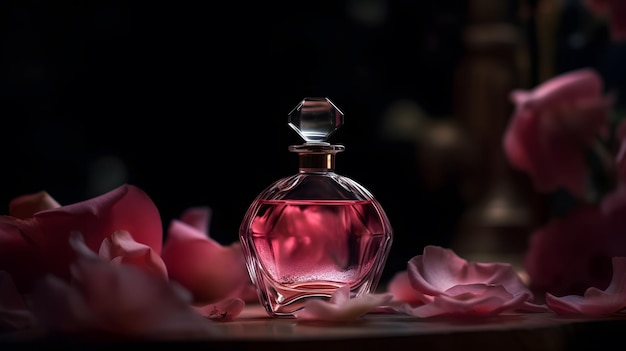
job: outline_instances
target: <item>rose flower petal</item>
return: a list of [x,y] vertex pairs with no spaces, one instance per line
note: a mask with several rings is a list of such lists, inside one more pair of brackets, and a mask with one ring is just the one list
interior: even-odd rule
[[504,151],[511,165],[529,175],[538,191],[547,192],[564,189],[574,195],[582,198],[586,197],[586,186],[589,174],[585,157],[585,150],[591,147],[596,136],[606,134],[608,123],[608,112],[613,100],[602,95],[603,83],[599,74],[593,70],[585,68],[563,74],[550,79],[531,91],[516,90],[510,94],[516,108],[505,132],[503,140]]
[[27,305],[22,296],[17,290],[10,275],[4,271],[0,271],[0,331],[7,330],[23,329],[24,328],[36,326],[36,320],[34,316],[28,308]]
[[21,219],[27,219],[31,217],[36,213],[44,210],[61,207],[61,205],[45,191],[23,195],[13,199],[9,204],[9,214],[14,217]]
[[[30,286],[32,281],[40,274],[45,264],[39,250],[38,245],[35,241],[23,236],[16,224],[31,217],[37,212],[53,208],[61,207],[47,192],[43,191],[38,193],[23,195],[13,199],[9,204],[9,212],[10,216],[0,216],[0,270],[4,270],[8,274],[14,275],[13,273],[19,271],[19,275],[12,278],[12,284],[23,288],[18,290],[28,290],[23,287]],[[15,267],[12,271],[7,269],[11,266]]]
[[601,316],[611,315],[620,311],[626,308],[626,257],[615,257],[612,259],[613,271],[612,279],[609,285],[605,290],[601,290],[595,287],[591,287],[586,290],[583,296],[575,295],[570,295],[559,297],[546,292],[546,302],[550,309],[559,315],[574,314]]
[[237,316],[242,312],[245,306],[245,301],[240,298],[233,298],[229,299],[223,300],[217,303],[204,305],[205,306],[194,306],[195,309],[202,315],[206,317],[211,320],[218,322],[225,322],[233,320]]
[[[208,236],[208,232],[201,231],[209,227],[205,224],[197,226],[201,223],[206,223],[210,215],[210,209],[206,208],[194,208],[187,211],[193,211],[193,216],[187,216],[188,212],[180,217],[186,219],[193,218],[191,224],[178,220],[173,220],[169,227],[161,256],[166,264],[170,279],[179,283],[192,293],[195,305],[213,304],[226,299],[240,297],[250,288],[251,284],[239,242],[235,242],[229,246],[223,246]],[[202,217],[205,220],[197,220]]]
[[[71,232],[81,232],[87,245],[92,250],[98,250],[103,240],[116,230],[124,230],[133,234],[135,240],[152,248],[158,255],[162,251],[163,231],[159,212],[152,200],[141,190],[135,186],[126,184],[98,197],[71,205],[51,208],[33,213],[32,217],[22,218],[11,216],[0,216],[0,270],[4,270],[11,274],[20,292],[27,292],[31,290],[35,280],[50,272],[63,280],[70,280],[69,266],[75,255],[67,243]],[[17,206],[14,210],[20,209],[21,216],[28,212]]]
[[367,313],[375,310],[391,301],[392,297],[390,294],[365,294],[361,296],[352,298],[350,296],[350,286],[343,286],[336,289],[329,300],[318,299],[308,300],[303,308],[295,312],[294,315],[298,320],[305,321],[345,322],[355,321]]
[[387,292],[393,296],[393,300],[397,302],[403,303],[407,303],[414,306],[423,304],[424,303],[419,297],[416,290],[412,286],[409,278],[408,271],[404,270],[396,273],[390,280],[387,285]]
[[496,315],[508,310],[512,310],[520,307],[529,298],[529,293],[521,293],[515,296],[509,292],[501,285],[473,284],[461,285],[452,287],[443,294],[434,296],[433,301],[417,307],[411,307],[405,306],[403,310],[406,313],[418,317],[425,318],[444,315],[465,317],[490,316]]
[[104,239],[99,251],[99,256],[116,263],[133,265],[139,268],[157,275],[164,279],[168,279],[167,268],[161,257],[153,249],[146,245],[136,242],[129,232],[122,230],[117,230],[110,236]]
[[414,308],[407,305],[403,306],[402,311],[417,316],[430,316],[442,314],[451,315],[472,315],[477,316],[498,314],[503,311],[517,309],[535,311],[546,310],[543,306],[532,303],[533,295],[509,263],[482,263],[470,262],[458,257],[452,250],[430,245],[425,247],[422,255],[415,256],[408,262],[408,273],[410,282],[418,297],[425,304]]
[[146,337],[159,339],[180,338],[209,335],[213,332],[208,321],[193,309],[189,304],[189,295],[182,287],[170,284],[162,278],[131,265],[114,264],[97,255],[86,246],[80,235],[73,234],[69,239],[77,257],[72,266],[72,279],[70,283],[51,275],[46,276],[35,289],[32,300],[34,312],[47,328],[54,331],[70,333],[83,332],[101,332],[132,337]]

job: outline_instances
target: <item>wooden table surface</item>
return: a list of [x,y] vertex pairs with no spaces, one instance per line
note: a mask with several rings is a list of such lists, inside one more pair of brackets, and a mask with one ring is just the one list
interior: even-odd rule
[[315,350],[320,351],[341,350],[346,351],[361,350],[392,351],[391,347],[412,350],[560,350],[615,349],[626,349],[626,315],[599,318],[558,316],[552,313],[515,313],[480,319],[465,319],[443,318],[422,319],[401,314],[372,313],[355,322],[338,324],[304,322],[286,318],[269,318],[259,305],[248,306],[234,321],[220,323],[214,322],[215,332],[205,338],[195,338],[191,340],[154,341],[148,340],[125,340],[107,337],[87,336],[77,338],[34,331],[15,332],[0,334],[0,350],[35,349],[52,346],[60,346],[62,350],[93,349],[108,349],[118,346],[170,346],[177,349],[196,348],[206,350],[285,350],[298,351]]

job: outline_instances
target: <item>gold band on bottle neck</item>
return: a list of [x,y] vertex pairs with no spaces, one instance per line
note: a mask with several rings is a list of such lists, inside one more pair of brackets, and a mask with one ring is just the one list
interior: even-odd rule
[[311,153],[309,154],[299,154],[299,168],[304,171],[329,171],[334,170],[335,166],[335,154],[321,154]]
[[337,153],[344,151],[345,147],[342,145],[331,145],[327,143],[311,143],[313,144],[291,145],[289,148],[290,151],[298,154],[299,160],[299,166],[300,172],[320,172],[333,171],[335,168],[335,157]]

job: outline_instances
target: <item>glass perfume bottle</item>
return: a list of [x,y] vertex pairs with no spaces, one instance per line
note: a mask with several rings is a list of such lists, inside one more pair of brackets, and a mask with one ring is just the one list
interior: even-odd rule
[[299,159],[299,173],[277,180],[259,194],[250,206],[240,226],[239,235],[245,255],[247,268],[258,293],[259,299],[269,315],[274,317],[291,316],[303,307],[308,299],[328,299],[337,288],[349,285],[352,298],[376,291],[393,240],[393,231],[387,216],[380,204],[366,188],[349,178],[335,173],[335,159],[337,153],[344,151],[344,146],[331,144],[326,141],[344,123],[344,115],[329,98],[305,98],[288,114],[288,125],[296,131],[305,142],[300,145],[290,145],[289,151],[297,154]]

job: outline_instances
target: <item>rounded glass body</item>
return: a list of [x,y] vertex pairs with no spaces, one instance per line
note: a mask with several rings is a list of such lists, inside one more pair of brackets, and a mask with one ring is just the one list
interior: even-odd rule
[[246,259],[247,268],[258,293],[260,301],[270,316],[293,316],[294,312],[304,307],[307,300],[314,298],[329,298],[338,287],[349,285],[352,297],[376,291],[392,242],[392,228],[382,207],[370,192],[352,179],[339,175],[330,169],[315,170],[301,168],[299,173],[276,181],[257,196],[246,213],[240,227],[239,235]]

